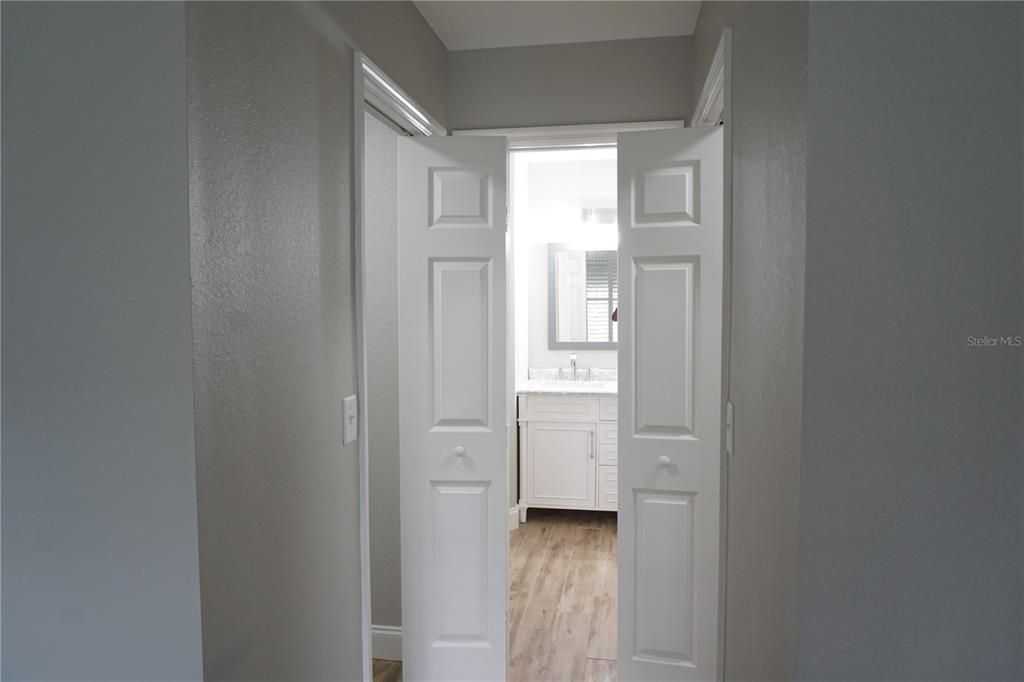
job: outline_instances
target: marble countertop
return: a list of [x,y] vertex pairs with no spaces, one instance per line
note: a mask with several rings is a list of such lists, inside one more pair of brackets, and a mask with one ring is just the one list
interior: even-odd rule
[[579,381],[529,380],[517,387],[517,394],[561,394],[584,395],[617,395],[617,381]]

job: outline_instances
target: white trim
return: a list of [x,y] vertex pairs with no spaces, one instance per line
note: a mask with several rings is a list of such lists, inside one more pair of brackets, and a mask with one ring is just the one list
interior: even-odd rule
[[373,641],[372,650],[373,659],[378,659],[394,661],[402,661],[402,627],[394,626],[372,625],[372,637]]
[[447,135],[446,129],[421,107],[364,54],[360,54],[361,71],[364,85],[363,100],[411,135]]
[[510,150],[541,149],[554,149],[572,147],[608,146],[616,145],[618,133],[665,129],[685,126],[682,120],[573,125],[488,129],[453,130],[452,135],[491,136],[508,137]]
[[[713,126],[720,120],[723,124],[723,230],[724,234],[723,257],[722,373],[722,418],[732,406],[730,393],[732,316],[732,275],[733,213],[733,164],[732,73],[732,27],[724,27],[705,85],[707,91],[709,82],[719,82],[712,87],[719,90],[720,109],[715,117],[718,121],[706,123]],[[729,484],[732,452],[723,452],[721,458],[720,493],[720,519],[719,595],[718,670],[718,682],[725,680],[728,585]],[[712,78],[715,71],[720,74]]]
[[509,531],[518,529],[519,523],[520,511],[518,505],[509,508],[508,517],[508,527]]
[[718,124],[723,118],[725,103],[726,55],[731,53],[731,28],[726,26],[723,30],[692,117],[692,126],[713,126]]
[[366,289],[365,214],[363,191],[365,184],[365,110],[367,105],[410,135],[446,135],[447,131],[349,41],[354,50],[353,107],[353,161],[352,230],[355,357],[356,365],[356,390],[360,407],[358,432],[359,504],[363,679],[372,680],[372,661],[374,657],[392,660],[402,660],[401,627],[371,625],[371,593],[369,525],[369,472],[368,383],[367,343],[364,321],[365,293]]
[[353,177],[351,203],[352,208],[353,292],[353,331],[355,339],[354,349],[356,373],[355,381],[358,409],[358,467],[361,601],[362,661],[363,679],[372,679],[371,584],[369,517],[369,494],[368,407],[367,390],[368,370],[363,309],[364,305],[365,275],[364,205],[363,194],[365,172],[364,75],[362,53],[356,50],[354,54],[353,83],[353,158],[351,164]]

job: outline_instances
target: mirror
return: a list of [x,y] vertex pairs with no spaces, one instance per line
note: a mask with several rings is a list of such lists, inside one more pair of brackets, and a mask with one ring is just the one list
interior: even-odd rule
[[616,349],[617,325],[612,320],[612,314],[618,307],[617,264],[617,250],[578,250],[563,244],[549,244],[548,306],[549,349]]

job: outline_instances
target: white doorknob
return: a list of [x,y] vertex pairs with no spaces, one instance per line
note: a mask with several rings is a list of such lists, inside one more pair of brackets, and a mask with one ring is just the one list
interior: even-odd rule
[[665,455],[663,455],[658,458],[658,465],[662,467],[666,467],[670,465],[671,461],[669,457]]
[[465,447],[459,444],[454,450],[454,454],[458,457],[464,457],[467,451]]

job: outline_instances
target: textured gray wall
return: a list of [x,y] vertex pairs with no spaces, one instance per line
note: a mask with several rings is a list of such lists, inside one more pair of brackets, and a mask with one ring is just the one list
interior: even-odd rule
[[357,447],[342,445],[342,397],[354,392],[351,221],[353,55],[312,5],[284,3],[190,3],[186,9],[195,390],[202,594],[204,672],[207,679],[358,679],[361,675],[361,617]]
[[2,3],[3,127],[2,397],[3,679],[200,679],[201,659],[192,393],[183,4],[176,3]]
[[802,348],[807,185],[806,142],[807,5],[803,3],[752,2],[740,3],[715,2],[703,4],[694,39],[698,59],[694,70],[695,98],[699,93],[724,26],[733,26],[733,110],[730,122],[733,148],[732,320],[730,350],[729,395],[736,408],[735,455],[729,464],[725,676],[737,680],[793,680],[796,644],[796,608],[802,368]]
[[372,604],[372,623],[377,625],[401,626],[400,504],[398,409],[398,322],[397,149],[398,135],[390,126],[368,113],[365,119],[365,198],[366,302],[364,306],[365,327],[367,336],[370,506],[370,545]]
[[691,108],[692,38],[674,37],[540,46],[454,51],[448,53],[448,122],[451,129],[461,129],[598,123],[690,118]]
[[373,61],[420,105],[443,124],[447,123],[447,51],[412,2],[400,1],[378,2],[345,1],[329,3],[329,10],[344,26],[346,31],[367,55]]
[[810,11],[808,209],[804,415],[800,510],[799,679],[1021,679],[1022,675],[1022,432],[1021,348],[969,348],[968,335],[1019,335],[1024,314],[1021,214],[1021,4],[812,4]]

